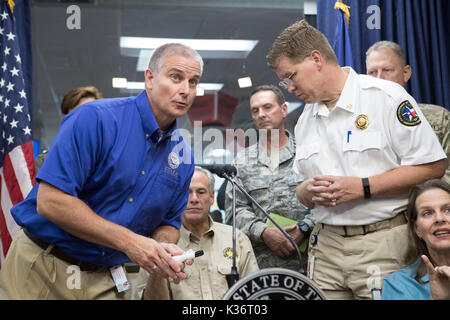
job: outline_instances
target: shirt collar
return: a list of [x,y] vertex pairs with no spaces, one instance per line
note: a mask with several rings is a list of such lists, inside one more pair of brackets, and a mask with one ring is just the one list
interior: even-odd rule
[[[350,67],[343,67],[342,69],[348,71],[348,77],[345,83],[344,87],[336,104],[335,108],[339,108],[347,111],[347,112],[355,113],[356,98],[356,94],[357,90],[354,89],[358,86],[357,79],[357,73]],[[313,117],[320,116],[328,116],[330,112],[326,105],[321,102],[313,104]]]
[[[152,138],[152,140],[158,141],[163,133],[158,124],[155,117],[150,104],[147,96],[147,92],[145,90],[137,96],[136,101],[137,107],[141,117],[142,124],[145,134]],[[176,120],[169,130],[162,138],[165,139],[175,134],[179,135],[177,125]]]
[[[191,242],[192,240],[190,239],[198,239],[197,236],[187,229],[186,229],[183,224],[180,229],[180,241],[187,244]],[[214,236],[214,234],[216,230],[216,225],[214,221],[212,220],[211,216],[208,216],[210,227],[202,236],[208,235],[209,236]]]

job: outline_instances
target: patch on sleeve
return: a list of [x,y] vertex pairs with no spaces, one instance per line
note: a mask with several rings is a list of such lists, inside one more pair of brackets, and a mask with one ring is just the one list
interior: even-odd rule
[[400,122],[404,125],[409,126],[415,126],[421,123],[421,121],[417,113],[411,103],[407,100],[406,100],[399,105],[397,111],[397,117]]

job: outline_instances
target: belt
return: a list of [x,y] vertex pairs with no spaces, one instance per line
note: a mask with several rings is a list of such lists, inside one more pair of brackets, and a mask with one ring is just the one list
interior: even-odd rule
[[343,237],[350,237],[360,235],[366,235],[366,234],[385,229],[390,229],[407,223],[406,214],[406,210],[396,215],[395,217],[370,224],[366,225],[354,226],[341,226],[331,225],[320,223],[322,228],[328,230],[337,234]]
[[[49,253],[61,260],[62,260],[70,264],[79,266],[81,271],[96,272],[101,272],[108,271],[110,267],[97,265],[91,263],[79,260],[70,256],[65,253],[59,248],[57,246],[53,246]],[[26,236],[37,245],[44,250],[48,250],[47,249],[50,245],[50,244],[32,235],[29,231],[24,228],[23,230]]]

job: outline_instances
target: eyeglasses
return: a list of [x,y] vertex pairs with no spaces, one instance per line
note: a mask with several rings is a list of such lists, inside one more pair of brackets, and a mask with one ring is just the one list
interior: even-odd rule
[[291,75],[286,78],[285,78],[279,82],[279,86],[285,89],[287,91],[289,86],[294,84],[293,81],[294,77],[296,76],[297,72],[293,72]]

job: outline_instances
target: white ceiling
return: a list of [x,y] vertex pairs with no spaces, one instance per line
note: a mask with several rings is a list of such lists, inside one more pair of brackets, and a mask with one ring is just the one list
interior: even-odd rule
[[[34,113],[34,136],[41,141],[41,146],[48,147],[54,139],[61,119],[59,108],[62,97],[68,91],[78,86],[91,85],[98,87],[105,97],[115,97],[133,95],[112,87],[112,77],[123,77],[131,81],[143,81],[143,72],[136,70],[138,58],[121,55],[119,44],[119,36],[133,36],[171,38],[217,39],[243,39],[259,41],[253,51],[244,59],[205,59],[204,73],[201,82],[216,83],[225,83],[222,91],[239,99],[239,104],[232,123],[236,126],[251,124],[251,119],[248,110],[248,96],[253,88],[238,88],[237,78],[243,76],[252,76],[253,86],[264,84],[278,84],[278,77],[267,67],[265,57],[273,41],[283,28],[303,17],[303,0],[249,0],[245,1],[229,0],[189,0],[146,0],[99,0],[84,4],[74,2],[62,3],[56,0],[33,0],[32,10]],[[69,16],[66,12],[67,6],[76,3],[81,9],[81,30],[69,30],[66,25],[66,21]],[[296,101],[295,97],[287,94],[287,100]]]

